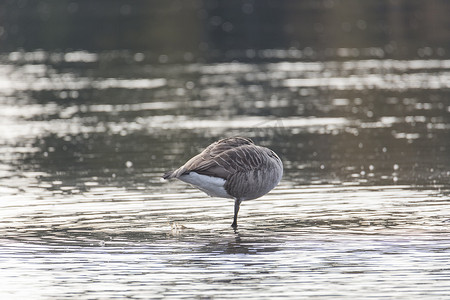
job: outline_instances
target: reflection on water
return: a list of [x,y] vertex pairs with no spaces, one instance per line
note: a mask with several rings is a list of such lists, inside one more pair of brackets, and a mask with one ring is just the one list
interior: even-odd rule
[[[317,1],[196,1],[63,1],[41,0],[37,1],[2,1],[0,28],[0,296],[5,299],[91,299],[122,298],[181,299],[240,298],[255,299],[291,298],[348,299],[447,299],[450,294],[450,211],[449,207],[450,147],[449,1]],[[285,174],[279,186],[263,198],[242,204],[238,231],[231,230],[233,201],[208,197],[182,182],[162,182],[161,174],[180,165],[216,139],[240,134],[276,151],[284,162]]]
[[[306,186],[291,189],[285,182],[279,189],[260,200],[245,203],[242,210],[242,225],[236,234],[229,227],[232,215],[232,200],[207,198],[194,190],[175,187],[173,193],[119,189],[112,187],[93,187],[87,192],[70,195],[42,195],[36,199],[12,198],[10,203],[2,202],[0,229],[2,233],[2,245],[0,249],[0,267],[8,272],[2,274],[3,292],[11,292],[15,297],[35,296],[37,291],[43,297],[68,294],[78,297],[113,297],[118,295],[144,297],[153,296],[181,298],[199,295],[206,297],[222,292],[232,296],[261,298],[261,288],[266,296],[323,296],[346,297],[350,293],[364,293],[364,297],[378,297],[394,289],[393,297],[422,297],[426,295],[445,297],[449,288],[448,281],[449,271],[446,267],[450,245],[446,223],[446,199],[434,190],[413,190],[408,186],[361,187],[353,186]],[[24,290],[17,288],[25,284],[32,288]]]
[[[230,297],[249,298],[297,296],[329,298],[375,298],[387,296],[407,299],[428,297],[445,298],[450,292],[449,270],[446,266],[450,256],[448,195],[450,106],[448,91],[449,60],[368,60],[313,62],[280,62],[166,65],[134,64],[131,72],[118,75],[101,70],[92,71],[90,63],[108,62],[108,55],[86,52],[64,55],[59,63],[48,61],[53,54],[46,52],[40,55],[23,53],[3,56],[0,79],[0,148],[0,260],[2,293],[15,298],[42,297],[108,298],[113,297],[191,298]],[[179,165],[214,140],[230,135],[246,135],[280,153],[285,165],[285,175],[279,187],[261,199],[245,203],[241,210],[241,226],[236,233],[231,230],[232,200],[210,198],[181,182],[162,182],[159,177],[165,171]],[[75,61],[82,66],[62,66]]]

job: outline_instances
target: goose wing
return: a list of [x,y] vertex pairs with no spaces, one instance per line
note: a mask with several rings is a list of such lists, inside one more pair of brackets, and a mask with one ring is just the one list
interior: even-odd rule
[[256,167],[259,161],[255,156],[249,147],[259,148],[249,139],[238,137],[234,137],[221,140],[210,145],[204,151],[190,159],[188,162],[178,169],[172,172],[166,173],[162,178],[175,178],[190,172],[194,172],[205,175],[223,178],[226,179],[232,174],[238,171],[243,171],[253,166]]
[[228,179],[232,175],[240,172],[244,172],[259,168],[264,161],[263,153],[258,146],[250,145],[243,145],[238,147],[226,150],[209,159],[196,161],[196,164],[193,164],[189,170],[200,174]]

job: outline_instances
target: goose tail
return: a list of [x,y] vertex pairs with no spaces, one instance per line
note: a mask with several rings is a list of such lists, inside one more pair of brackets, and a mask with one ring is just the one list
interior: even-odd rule
[[172,176],[174,172],[175,171],[171,171],[164,173],[162,176],[163,179],[170,179],[174,177]]

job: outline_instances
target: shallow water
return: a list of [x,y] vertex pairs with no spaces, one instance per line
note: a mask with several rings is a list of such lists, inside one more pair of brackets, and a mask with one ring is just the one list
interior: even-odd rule
[[[40,52],[15,52],[1,57],[0,138],[0,271],[1,293],[10,298],[197,298],[349,298],[444,299],[450,294],[449,144],[450,117],[449,84],[450,64],[448,60],[401,60],[365,59],[295,62],[157,64],[131,63],[136,53],[123,52],[114,65],[121,70],[96,68],[109,62],[111,55],[91,52],[57,53]],[[159,178],[163,172],[178,166],[217,138],[242,134],[276,151],[285,163],[285,175],[278,188],[260,199],[243,203],[240,214],[240,226],[235,233],[231,228],[233,201],[209,197],[181,182],[164,182]]]

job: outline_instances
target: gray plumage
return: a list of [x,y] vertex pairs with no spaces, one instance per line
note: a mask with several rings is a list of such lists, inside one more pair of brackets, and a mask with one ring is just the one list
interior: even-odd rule
[[233,227],[237,227],[237,215],[241,201],[256,199],[266,194],[276,186],[281,179],[283,171],[283,166],[279,157],[271,150],[264,147],[256,146],[249,138],[236,137],[219,140],[212,144],[199,154],[193,157],[181,167],[176,170],[167,173],[163,175],[164,179],[176,178],[195,186],[209,195],[235,199],[235,211]]

